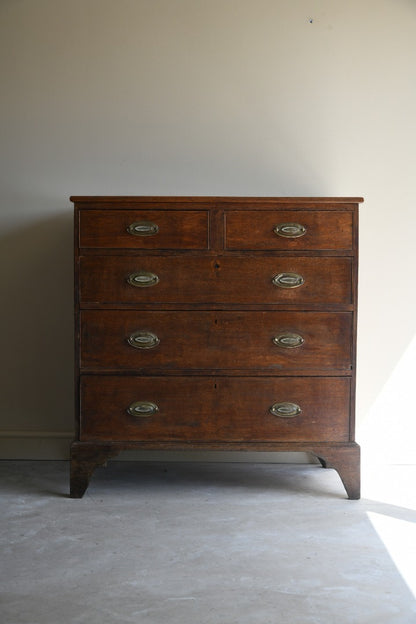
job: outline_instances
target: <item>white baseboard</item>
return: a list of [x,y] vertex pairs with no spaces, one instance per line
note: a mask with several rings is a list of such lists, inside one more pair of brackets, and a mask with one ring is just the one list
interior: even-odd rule
[[0,459],[7,460],[65,460],[69,458],[69,452],[70,444],[74,436],[71,432],[37,431],[0,431]]
[[[0,431],[0,459],[5,460],[68,460],[70,445],[74,437],[71,432],[38,431]],[[240,452],[206,451],[125,451],[116,458],[122,461],[192,461],[215,462],[246,462],[269,463],[315,463],[315,459],[306,453],[290,452],[273,453],[269,452]]]
[[315,463],[315,460],[310,457],[308,453],[292,452],[284,452],[274,453],[270,452],[236,451],[232,452],[224,451],[132,451],[126,451],[116,459],[124,461],[180,462],[192,461],[195,462],[215,462],[256,463]]

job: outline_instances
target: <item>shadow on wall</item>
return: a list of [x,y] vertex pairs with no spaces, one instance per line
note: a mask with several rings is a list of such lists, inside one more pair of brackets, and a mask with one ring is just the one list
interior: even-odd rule
[[72,431],[73,427],[73,270],[72,266],[73,230],[73,212],[69,210],[44,220],[10,231],[0,242],[0,270],[4,293],[1,311],[3,373],[0,379],[0,430],[15,431]]

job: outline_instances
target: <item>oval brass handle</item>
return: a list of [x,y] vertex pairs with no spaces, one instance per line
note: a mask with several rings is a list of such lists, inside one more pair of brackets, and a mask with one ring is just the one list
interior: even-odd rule
[[300,414],[302,410],[301,410],[300,406],[294,403],[290,402],[283,402],[279,403],[276,403],[270,407],[269,412],[274,416],[285,418],[291,418],[296,416]]
[[150,349],[154,348],[160,344],[160,340],[157,335],[151,332],[139,330],[130,335],[127,340],[128,344],[133,347],[139,349]]
[[287,238],[297,238],[303,236],[307,231],[306,227],[300,224],[296,223],[281,223],[274,227],[273,231],[276,235]]
[[278,287],[287,289],[291,289],[299,287],[303,285],[305,280],[302,275],[296,273],[288,272],[283,272],[285,273],[280,273],[274,276],[272,280],[273,285]]
[[304,338],[299,334],[290,332],[286,332],[273,337],[273,343],[277,346],[283,348],[289,349],[294,348],[298,348],[304,344]]
[[145,271],[140,271],[132,273],[128,276],[127,281],[129,284],[135,287],[148,287],[156,285],[159,281],[159,277],[155,274],[151,272]]
[[148,221],[141,221],[139,222],[134,222],[130,224],[127,228],[127,232],[132,235],[137,236],[145,237],[146,236],[152,236],[158,233],[159,229],[158,225],[152,222]]
[[144,418],[149,417],[153,415],[159,411],[158,407],[155,403],[148,401],[135,401],[127,408],[127,412],[132,416]]

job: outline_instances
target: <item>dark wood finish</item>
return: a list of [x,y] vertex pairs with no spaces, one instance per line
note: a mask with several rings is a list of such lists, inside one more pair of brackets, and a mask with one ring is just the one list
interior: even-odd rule
[[[299,211],[279,211],[278,215],[270,211],[225,211],[226,248],[230,250],[282,250],[286,251],[295,250],[299,251],[312,250],[338,250],[351,251],[353,240],[352,213],[341,211],[328,213],[321,210]],[[306,233],[299,237],[291,239],[274,234],[275,225],[293,222],[297,223],[306,227]]]
[[[90,256],[80,257],[80,298],[82,303],[109,303],[113,304],[134,303],[138,305],[146,303],[156,304],[177,303],[214,305],[218,303],[236,304],[279,305],[334,305],[352,304],[352,287],[351,283],[352,259],[333,257],[252,257],[245,255],[241,256],[202,257],[192,256],[150,256],[144,257]],[[273,286],[272,278],[282,272],[293,272],[302,275],[305,284],[297,288],[287,289]],[[141,270],[156,274],[160,280],[154,287],[132,287],[127,281],[128,275]]]
[[[251,370],[284,371],[314,371],[327,369],[331,374],[344,372],[351,373],[351,363],[352,314],[348,312],[312,312],[308,314],[301,312],[192,311],[172,312],[165,311],[83,310],[81,314],[81,365],[84,370],[97,371],[139,370],[143,373],[150,369],[196,370]],[[161,341],[155,348],[137,349],[129,344],[128,339],[135,331],[150,331]],[[298,334],[305,340],[299,347],[285,348],[274,344],[273,338],[288,332]]]
[[338,445],[328,445],[320,447],[314,447],[312,453],[316,455],[324,468],[334,468],[339,474],[350,499],[355,500],[360,499],[360,448],[358,444],[354,443],[340,446]]
[[105,443],[99,441],[89,442],[80,442],[74,441],[71,447],[71,477],[70,494],[71,498],[82,498],[89,484],[92,474],[97,467],[106,465],[107,461],[116,456],[123,450],[167,450],[198,451],[209,450],[235,452],[248,450],[262,452],[305,452],[315,456],[325,468],[334,468],[340,476],[350,500],[356,500],[360,498],[360,447],[355,442],[342,443],[328,442],[313,443],[297,442],[266,442],[250,443],[249,448],[246,443],[212,442],[206,443],[196,442],[188,443],[180,442],[142,441],[138,442],[128,441]]
[[[358,198],[72,197],[75,204],[75,284],[77,437],[71,448],[71,497],[82,497],[95,468],[125,449],[186,449],[294,451],[312,452],[324,466],[336,468],[350,498],[359,498],[359,448],[354,439],[358,221]],[[155,333],[160,341],[154,349],[138,350],[127,343],[130,333],[140,330]],[[305,284],[294,289],[282,289],[273,285],[272,278],[283,271],[302,274]],[[272,230],[277,223],[304,224],[307,234],[296,239],[277,237]],[[160,281],[154,286],[136,288],[127,283],[128,275],[139,270],[154,272]],[[273,337],[280,332],[301,333],[305,343],[295,349],[284,349],[273,344]],[[137,238],[126,230],[135,221],[151,221],[160,227],[156,235]],[[153,401],[159,410],[151,416],[131,416],[126,409],[136,401]],[[272,415],[270,406],[282,402],[296,403],[302,410],[291,418]]]
[[[82,417],[81,422],[81,440],[110,440],[211,441],[246,442],[277,441],[318,441],[323,440],[348,441],[349,435],[348,423],[344,417],[350,402],[350,379],[344,378],[307,377],[246,378],[220,377],[196,377],[190,381],[188,377],[101,377],[84,375],[81,384]],[[152,416],[140,417],[128,415],[127,409],[133,402],[146,400],[155,403],[160,410]],[[271,415],[269,409],[278,402],[293,402],[303,410],[298,416],[288,418]]]
[[100,210],[105,209],[120,210],[128,208],[156,207],[165,210],[182,208],[199,210],[201,204],[210,207],[226,207],[230,205],[239,209],[249,209],[267,207],[271,209],[279,208],[292,209],[344,210],[353,211],[357,204],[363,202],[363,197],[273,197],[205,196],[71,196],[70,201],[74,202],[79,209],[91,208]]
[[[187,249],[200,250],[208,248],[209,218],[209,212],[205,210],[194,211],[178,210],[168,211],[147,209],[149,210],[113,210],[103,211],[86,210],[79,213],[80,219],[80,247],[90,248],[162,249]],[[127,229],[132,223],[146,221],[156,224],[159,229],[156,234],[148,236],[136,236],[128,233]]]
[[119,449],[109,444],[100,445],[79,443],[75,441],[71,446],[70,477],[70,498],[82,498],[88,486],[91,477],[94,471],[98,466],[105,465],[108,460],[119,453]]

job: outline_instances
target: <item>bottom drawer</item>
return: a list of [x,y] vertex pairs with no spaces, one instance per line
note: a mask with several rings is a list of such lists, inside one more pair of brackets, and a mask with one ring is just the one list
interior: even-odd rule
[[206,442],[313,441],[349,441],[350,379],[314,377],[293,378],[213,377],[133,377],[84,375],[81,379],[80,396],[81,403],[80,436],[81,441],[103,440],[114,441]]

